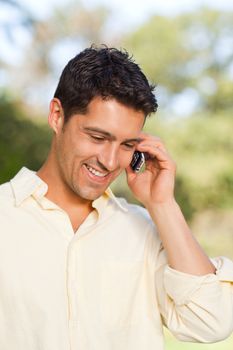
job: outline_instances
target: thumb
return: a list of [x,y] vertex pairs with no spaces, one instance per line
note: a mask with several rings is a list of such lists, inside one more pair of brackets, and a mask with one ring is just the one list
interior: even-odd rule
[[130,184],[136,179],[137,175],[132,169],[131,166],[129,166],[125,169],[126,173],[127,179],[128,184]]

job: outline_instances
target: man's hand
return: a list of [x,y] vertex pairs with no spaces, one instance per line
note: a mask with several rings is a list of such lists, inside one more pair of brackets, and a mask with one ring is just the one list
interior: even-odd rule
[[133,172],[129,166],[127,172],[128,183],[136,198],[146,207],[157,227],[161,240],[166,251],[169,265],[174,269],[183,272],[195,275],[204,275],[210,273],[215,273],[215,268],[203,251],[193,236],[187,224],[179,207],[174,198],[174,188],[176,167],[174,162],[169,155],[163,143],[159,138],[142,133],[141,136],[142,141],[138,145],[137,150],[146,153],[150,156],[146,161],[146,167],[144,172],[138,174]]
[[168,202],[174,199],[174,188],[176,167],[174,162],[171,158],[161,140],[157,137],[149,135],[145,133],[141,133],[140,137],[142,141],[138,144],[137,149],[138,151],[146,153],[146,163],[145,170],[140,173],[133,172],[130,166],[126,169],[128,184],[135,196],[144,206],[148,208],[152,205],[160,204]]

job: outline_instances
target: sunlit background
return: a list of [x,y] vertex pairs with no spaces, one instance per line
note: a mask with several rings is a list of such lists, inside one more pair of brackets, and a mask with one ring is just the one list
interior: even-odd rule
[[[157,84],[156,93],[159,104],[159,111],[147,120],[146,130],[163,138],[178,165],[176,191],[176,196],[197,238],[210,256],[224,255],[233,258],[233,1],[229,0],[214,1],[210,0],[87,0],[83,1],[57,0],[0,0],[0,183],[8,180],[24,165],[36,171],[45,158],[50,142],[51,135],[46,121],[49,102],[52,96],[62,69],[69,59],[86,47],[94,43],[107,45],[127,49],[144,70],[150,81]],[[209,350],[233,350],[233,337],[217,344],[205,345],[178,342],[166,331],[166,350],[202,349]],[[127,197],[129,201],[135,202],[122,175],[112,186],[117,195]]]

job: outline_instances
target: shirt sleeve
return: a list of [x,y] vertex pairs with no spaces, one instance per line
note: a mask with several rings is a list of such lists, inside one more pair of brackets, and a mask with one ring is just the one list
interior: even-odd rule
[[[163,322],[177,338],[183,341],[191,341],[209,343],[222,340],[229,336],[233,330],[233,262],[226,258],[220,257],[211,260],[216,268],[216,274],[209,274],[202,276],[197,276],[184,273],[170,268],[166,263],[160,265],[156,272],[155,279],[156,291]],[[165,252],[161,251],[160,261],[166,262]]]

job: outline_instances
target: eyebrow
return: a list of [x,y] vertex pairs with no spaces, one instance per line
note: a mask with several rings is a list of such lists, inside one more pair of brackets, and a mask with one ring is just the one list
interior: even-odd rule
[[[97,127],[84,127],[83,130],[89,132],[96,132],[104,136],[113,141],[117,140],[116,139],[116,137],[112,134],[104,130]],[[125,139],[124,142],[134,142],[138,143],[142,140],[139,138],[132,138],[130,139]]]

